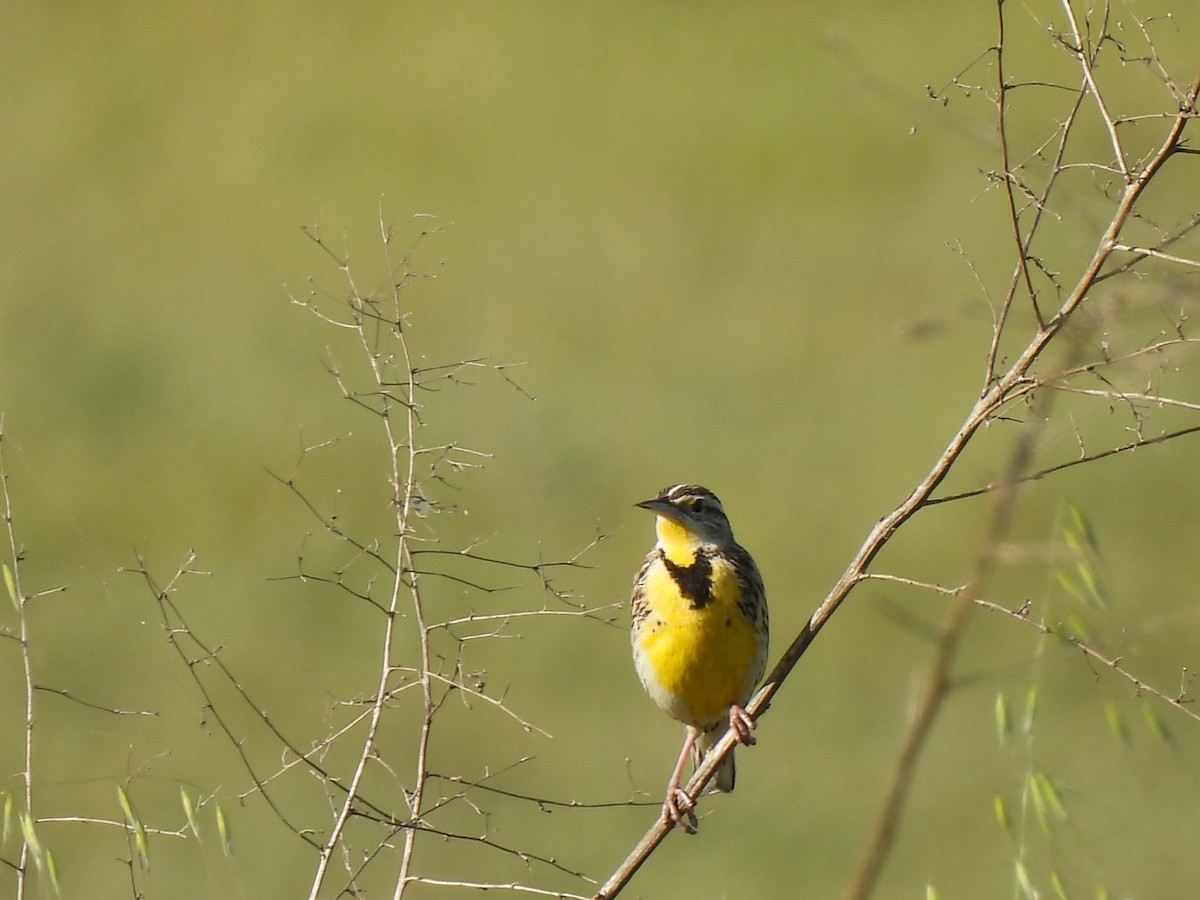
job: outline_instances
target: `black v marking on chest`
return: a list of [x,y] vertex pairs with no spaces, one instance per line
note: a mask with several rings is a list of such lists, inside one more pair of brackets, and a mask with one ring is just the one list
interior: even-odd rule
[[674,563],[664,555],[663,562],[668,572],[683,596],[696,609],[701,609],[713,599],[711,574],[712,570],[711,558],[703,553],[698,553],[692,563],[685,566]]

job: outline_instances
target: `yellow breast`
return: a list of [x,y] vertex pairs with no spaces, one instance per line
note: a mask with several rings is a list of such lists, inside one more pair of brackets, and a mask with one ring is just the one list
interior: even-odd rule
[[[665,563],[660,558],[649,567],[641,591],[650,610],[634,639],[635,662],[642,681],[656,703],[675,719],[698,727],[711,726],[727,715],[731,703],[745,704],[754,686],[749,673],[758,653],[758,640],[753,629],[738,608],[739,583],[732,565],[717,555],[712,560],[709,600],[701,605],[684,595]],[[664,546],[663,550],[682,564],[688,556]]]

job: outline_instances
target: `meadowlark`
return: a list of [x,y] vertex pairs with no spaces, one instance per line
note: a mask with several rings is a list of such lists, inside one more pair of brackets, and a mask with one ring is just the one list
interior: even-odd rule
[[[655,497],[635,505],[655,513],[657,541],[638,572],[633,586],[631,639],[635,666],[644,688],[659,707],[688,728],[684,744],[668,784],[663,807],[663,820],[695,832],[694,800],[681,786],[682,772],[689,755],[696,767],[729,727],[743,744],[752,744],[755,722],[744,709],[765,670],[768,645],[768,614],[762,578],[750,554],[735,541],[731,526],[718,497],[705,487],[681,483],[664,489]],[[715,789],[732,792],[736,781],[733,753],[728,754],[715,774]]]

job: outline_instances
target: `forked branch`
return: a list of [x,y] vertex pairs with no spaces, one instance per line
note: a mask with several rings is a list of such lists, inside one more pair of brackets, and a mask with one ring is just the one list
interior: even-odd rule
[[[835,584],[788,647],[746,709],[754,717],[762,715],[818,634],[856,586],[865,579],[874,558],[908,520],[935,499],[934,494],[982,426],[993,421],[1036,380],[1032,368],[1086,300],[1114,255],[1124,251],[1119,237],[1144,192],[1169,159],[1182,150],[1184,129],[1197,115],[1200,72],[1191,83],[1155,152],[1139,167],[1128,166],[1114,120],[1092,75],[1097,45],[1088,46],[1068,0],[1063,0],[1071,25],[1085,89],[1079,93],[1057,146],[1054,166],[1058,167],[1080,102],[1085,96],[1094,99],[1109,130],[1123,185],[1108,222],[1070,291],[1065,291],[1054,311],[1044,317],[1032,293],[1026,259],[1041,207],[1054,180],[1053,175],[1041,196],[1030,230],[1022,231],[1012,190],[1014,176],[1005,160],[1004,176],[1019,259],[1003,310],[998,314],[987,366],[988,380],[982,392],[927,473],[896,507],[877,522]],[[1000,332],[1012,326],[1007,313],[1020,284],[1031,293],[1037,325],[1007,370],[997,371]],[[595,900],[610,900],[618,894],[673,827],[658,818],[600,890]],[[737,739],[728,732],[708,754],[685,788],[690,796],[699,796]],[[1004,84],[999,85],[1001,134],[1005,130]],[[1004,53],[1002,32],[997,54]]]

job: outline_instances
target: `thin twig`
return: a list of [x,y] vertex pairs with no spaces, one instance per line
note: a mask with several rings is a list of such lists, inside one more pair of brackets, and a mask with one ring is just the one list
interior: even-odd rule
[[[0,496],[3,500],[2,516],[11,564],[5,566],[5,587],[16,607],[18,619],[18,636],[21,653],[25,708],[23,726],[23,766],[21,774],[24,807],[23,812],[29,822],[34,823],[34,768],[35,686],[31,653],[29,621],[26,613],[28,600],[22,585],[21,564],[22,554],[16,537],[12,500],[9,489],[7,468],[4,457],[4,417],[0,413]],[[30,841],[23,840],[16,864],[16,897],[21,900],[27,897],[29,868],[32,861]]]
[[568,900],[588,900],[588,896],[537,888],[516,882],[502,883],[477,882],[441,879],[423,876],[418,880],[423,884],[445,887],[456,887],[480,891],[507,891]]
[[1072,48],[1088,86],[1088,90],[1095,102],[1109,136],[1116,164],[1125,181],[1129,182],[1131,177],[1123,147],[1114,118],[1108,109],[1107,103],[1095,80],[1094,69],[1094,61],[1106,36],[1107,21],[1109,8],[1107,2],[1103,6],[1105,22],[1101,29],[1101,33],[1094,46],[1089,47],[1081,31],[1078,19],[1071,0],[1060,0],[1070,24],[1075,44]]
[[[873,560],[903,524],[929,503],[933,493],[949,473],[979,429],[997,415],[1015,391],[1027,382],[1030,370],[1087,297],[1103,267],[1117,247],[1119,235],[1148,184],[1179,147],[1186,124],[1195,116],[1200,80],[1198,72],[1182,106],[1157,149],[1137,173],[1131,175],[1114,208],[1113,215],[1071,290],[1062,298],[1057,310],[1039,326],[1007,370],[991,381],[928,472],[901,503],[877,522],[836,583],[786,650],[746,709],[755,718],[764,713],[800,658],[853,589],[864,579]],[[596,900],[610,900],[618,894],[673,827],[659,816],[597,893]],[[685,788],[689,795],[698,798],[726,754],[735,746],[736,736],[728,731],[707,755]]]
[[[1200,433],[1200,426],[1192,426],[1173,431],[1151,438],[1140,438],[1106,450],[1082,455],[1075,459],[1041,469],[1020,478],[1018,482],[1023,483],[1039,480],[1047,476],[1073,467],[1130,452],[1140,448],[1162,444],[1175,439]],[[929,506],[985,495],[997,489],[1000,485],[996,481],[981,487],[931,498],[925,504]]]
[[1115,672],[1132,685],[1136,694],[1146,693],[1156,697],[1179,712],[1200,722],[1200,710],[1191,705],[1193,701],[1187,694],[1186,683],[1177,693],[1172,694],[1158,688],[1135,675],[1124,666],[1120,657],[1107,655],[1080,637],[1062,631],[1030,616],[1030,605],[1027,603],[1016,609],[1011,609],[1000,604],[977,597],[973,602],[980,607],[1001,614],[1032,627],[1044,635],[1057,637],[1077,649],[1086,657]]
[[950,692],[953,666],[967,623],[972,604],[998,563],[998,549],[1009,534],[1021,474],[1028,466],[1056,395],[1045,391],[1037,399],[1036,408],[1015,442],[1001,487],[996,491],[986,530],[967,581],[962,587],[952,592],[953,599],[940,631],[935,654],[922,692],[901,744],[874,826],[857,864],[853,878],[842,900],[865,900],[873,893],[894,843],[895,836],[915,775],[918,759],[927,742],[934,723]]

